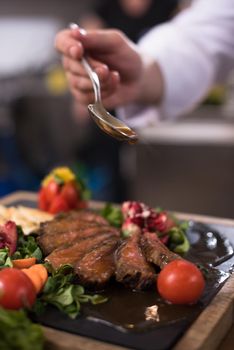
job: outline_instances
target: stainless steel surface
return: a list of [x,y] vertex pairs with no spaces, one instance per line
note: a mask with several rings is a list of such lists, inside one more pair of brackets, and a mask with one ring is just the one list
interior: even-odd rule
[[[136,143],[138,139],[137,135],[134,131],[121,121],[113,116],[108,112],[107,112],[102,103],[101,96],[101,92],[100,82],[97,74],[92,69],[87,60],[83,57],[81,61],[89,76],[92,82],[94,90],[95,102],[92,104],[88,105],[88,108],[90,115],[96,123],[104,132],[113,137],[121,141],[126,141],[130,143]],[[78,24],[72,23],[68,26],[72,29],[78,28]]]

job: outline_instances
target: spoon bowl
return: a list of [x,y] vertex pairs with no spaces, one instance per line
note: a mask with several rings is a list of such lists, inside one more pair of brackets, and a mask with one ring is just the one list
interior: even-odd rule
[[[84,56],[81,61],[85,69],[88,74],[93,86],[95,99],[94,103],[88,106],[88,110],[90,115],[98,126],[104,132],[112,137],[121,141],[126,141],[132,144],[137,142],[138,138],[137,134],[129,127],[124,123],[110,114],[104,107],[102,103],[101,96],[101,90],[99,78],[95,71],[94,72],[92,68],[88,62]],[[72,23],[68,26],[72,29],[79,28],[77,24]]]
[[96,103],[88,105],[88,110],[90,115],[98,126],[107,134],[111,136],[120,141],[126,141],[131,144],[133,144],[137,142],[138,141],[138,137],[136,133],[130,128],[123,123],[123,122],[118,119],[114,117],[104,108],[102,104]]

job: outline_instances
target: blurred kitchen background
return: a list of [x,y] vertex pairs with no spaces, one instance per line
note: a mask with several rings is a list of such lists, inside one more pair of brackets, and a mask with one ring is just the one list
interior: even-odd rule
[[195,111],[174,123],[163,122],[154,129],[141,130],[141,141],[135,146],[121,144],[105,135],[88,119],[84,118],[84,111],[75,108],[68,90],[58,54],[54,50],[54,37],[58,30],[67,26],[69,22],[77,22],[86,28],[106,26],[118,27],[134,40],[138,40],[140,36],[152,26],[167,21],[177,12],[189,5],[189,1],[171,0],[146,0],[144,5],[133,17],[128,11],[133,10],[135,1],[125,1],[130,4],[127,13],[119,6],[118,1],[90,0],[54,0],[35,2],[28,0],[0,1],[0,175],[0,197],[17,190],[36,191],[44,175],[55,166],[66,165],[76,167],[87,181],[95,199],[118,202],[128,199],[141,200],[151,205],[177,211],[190,212],[234,218],[234,72],[230,77],[226,85],[214,87],[205,101]]

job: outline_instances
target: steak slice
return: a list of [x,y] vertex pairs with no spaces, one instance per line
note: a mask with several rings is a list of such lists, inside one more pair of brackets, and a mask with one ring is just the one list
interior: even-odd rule
[[67,212],[59,214],[56,217],[56,219],[63,219],[65,218],[71,220],[78,219],[84,221],[90,222],[94,222],[101,225],[107,225],[108,223],[108,221],[99,214],[94,211],[85,209],[87,210],[74,210]]
[[84,238],[99,234],[103,232],[109,232],[119,237],[120,233],[118,229],[108,226],[100,226],[102,225],[91,226],[86,224],[82,227],[81,225],[80,229],[70,231],[51,234],[45,234],[38,236],[37,241],[43,252],[46,255],[50,254],[51,252],[62,245],[66,243],[71,243],[75,240]]
[[155,282],[156,276],[155,272],[153,268],[146,260],[142,252],[139,244],[140,238],[141,233],[136,233],[124,241],[117,250],[115,255],[116,271],[116,280],[122,283],[126,286],[136,290],[140,290],[145,289],[151,286]]
[[99,288],[106,284],[109,280],[114,274],[115,270],[114,253],[120,240],[116,236],[112,236],[102,244],[95,249],[88,253],[80,260],[76,263],[74,269],[79,281],[84,285],[88,286],[97,287]]
[[43,234],[51,234],[65,232],[78,230],[86,225],[89,227],[91,226],[104,225],[108,225],[108,222],[101,216],[94,212],[88,211],[71,211],[73,212],[64,213],[59,215],[52,220],[40,224],[40,227],[37,233],[40,235]]
[[93,236],[73,241],[71,244],[64,245],[54,250],[51,254],[47,256],[46,260],[50,262],[55,270],[64,264],[69,264],[73,266],[87,253],[92,250],[98,247],[99,244],[103,244],[106,240],[113,236],[113,233],[107,231],[97,235]]
[[175,253],[171,251],[163,244],[155,233],[145,232],[142,236],[140,240],[140,244],[147,261],[159,266],[161,269],[168,263],[172,261],[177,259],[181,259],[181,257]]

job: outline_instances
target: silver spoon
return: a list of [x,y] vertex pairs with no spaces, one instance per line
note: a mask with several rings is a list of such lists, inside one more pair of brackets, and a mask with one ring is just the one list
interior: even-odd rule
[[[132,144],[137,142],[138,138],[137,134],[129,127],[124,123],[110,114],[104,107],[102,103],[101,96],[101,91],[99,78],[95,71],[91,67],[86,59],[83,57],[81,61],[85,69],[86,70],[93,85],[95,100],[93,104],[89,104],[88,108],[90,115],[96,123],[104,132],[113,137],[117,139],[122,141],[126,141]],[[70,29],[75,29],[80,27],[76,24],[72,23],[69,26]]]

